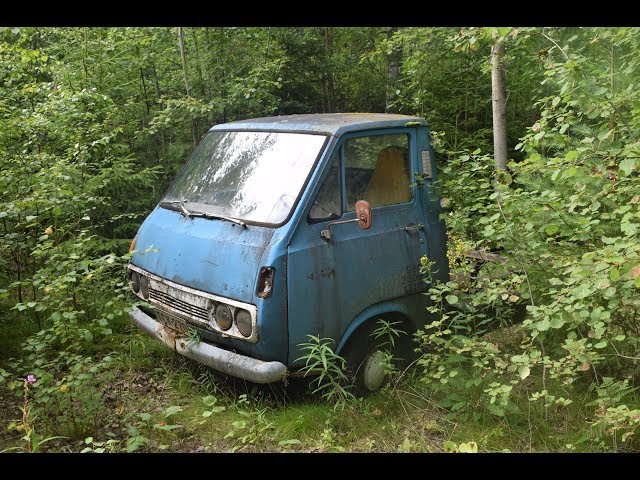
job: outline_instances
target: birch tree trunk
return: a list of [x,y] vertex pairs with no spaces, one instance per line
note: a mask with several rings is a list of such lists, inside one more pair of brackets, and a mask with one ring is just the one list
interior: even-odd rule
[[505,52],[504,44],[501,41],[492,46],[491,52],[492,74],[492,101],[493,123],[494,153],[496,168],[505,170],[507,167],[507,146],[506,123],[506,107],[505,84],[504,58]]
[[[396,97],[396,92],[400,75],[400,65],[402,57],[402,47],[396,44],[387,56],[387,79],[385,105],[385,113],[389,113],[396,110],[391,106]],[[393,34],[399,29],[396,27],[387,27],[386,30],[387,41],[391,41]]]

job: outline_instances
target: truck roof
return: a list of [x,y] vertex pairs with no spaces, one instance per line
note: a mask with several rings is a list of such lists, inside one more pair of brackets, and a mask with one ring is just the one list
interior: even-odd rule
[[339,136],[347,132],[369,129],[375,129],[407,126],[405,125],[410,122],[417,122],[422,125],[427,125],[426,121],[419,117],[396,114],[374,113],[328,113],[324,114],[304,114],[268,117],[242,120],[215,125],[209,131],[226,130],[261,131],[302,132],[326,134]]

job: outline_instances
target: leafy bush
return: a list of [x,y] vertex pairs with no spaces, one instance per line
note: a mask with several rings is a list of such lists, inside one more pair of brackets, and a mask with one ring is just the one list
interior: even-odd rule
[[[477,405],[482,405],[492,414],[501,416],[518,410],[519,398],[529,402],[543,402],[542,414],[547,417],[551,407],[561,408],[571,403],[575,386],[594,384],[598,393],[607,382],[637,384],[639,331],[637,320],[640,307],[639,168],[638,126],[640,111],[636,106],[640,99],[630,76],[637,64],[634,52],[639,40],[632,30],[607,29],[575,35],[554,58],[547,58],[546,84],[551,94],[539,101],[540,117],[517,146],[528,154],[523,162],[509,164],[509,172],[492,172],[490,158],[477,152],[453,157],[443,170],[442,190],[452,203],[447,219],[453,238],[460,238],[468,247],[500,250],[508,259],[505,263],[489,265],[475,277],[467,275],[473,270],[463,259],[454,261],[465,275],[453,276],[451,282],[436,285],[428,292],[432,300],[431,312],[438,315],[419,336],[427,348],[420,363],[425,370],[424,381],[443,393],[443,404],[453,409],[478,414]],[[615,398],[593,412],[595,425],[610,425],[608,431],[616,443],[615,430],[626,430],[621,441],[627,441],[637,428],[637,397]],[[527,315],[522,323],[511,326],[512,341],[499,343],[483,328],[490,316],[509,322],[509,307],[526,304]],[[606,53],[591,57],[593,43],[605,46],[604,52],[616,52],[616,80],[614,85],[603,64],[612,61]]]

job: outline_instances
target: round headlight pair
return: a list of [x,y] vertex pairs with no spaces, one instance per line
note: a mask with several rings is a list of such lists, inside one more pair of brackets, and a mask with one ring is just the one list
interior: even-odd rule
[[131,271],[130,275],[129,282],[130,287],[135,294],[141,294],[144,299],[149,299],[149,280],[146,276],[142,275],[135,271]]
[[[231,328],[233,321],[233,313],[230,306],[220,302],[212,311],[216,324],[221,330],[226,331]],[[239,332],[245,337],[250,337],[252,332],[252,322],[250,313],[243,309],[237,309],[235,313],[235,322]]]
[[130,287],[135,294],[138,294],[140,291],[140,277],[141,277],[139,273],[135,271],[130,271],[129,283]]

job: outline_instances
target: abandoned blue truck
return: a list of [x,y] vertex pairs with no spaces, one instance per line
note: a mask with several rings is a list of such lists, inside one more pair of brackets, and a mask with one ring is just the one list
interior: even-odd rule
[[[129,285],[141,302],[131,310],[130,317],[142,329],[177,352],[223,373],[258,383],[278,382],[300,370],[301,345],[312,335],[334,339],[336,352],[346,358],[359,391],[375,391],[385,380],[377,342],[371,334],[379,318],[397,322],[410,334],[426,321],[426,286],[420,273],[420,258],[426,255],[434,264],[434,278],[447,281],[449,274],[446,252],[446,236],[435,182],[436,172],[428,125],[424,119],[405,115],[345,113],[297,115],[252,119],[217,125],[210,129],[151,214],[145,219],[132,243],[133,254],[128,269]],[[196,330],[201,341],[189,341],[187,335]]]

